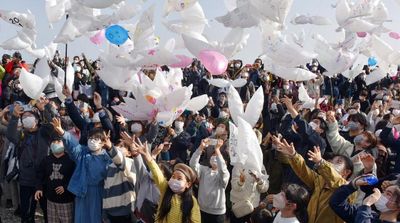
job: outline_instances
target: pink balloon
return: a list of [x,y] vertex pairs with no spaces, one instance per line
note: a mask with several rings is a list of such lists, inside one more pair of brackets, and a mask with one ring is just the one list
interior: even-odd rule
[[223,55],[221,53],[209,50],[202,50],[199,54],[199,59],[206,69],[213,75],[219,75],[225,72],[227,68],[228,64],[228,62],[227,58]]
[[100,45],[105,39],[105,30],[103,29],[101,30],[93,36],[91,38],[90,36],[90,41],[95,44],[98,45]]
[[390,32],[389,35],[391,38],[396,39],[400,39],[400,34],[396,32]]
[[367,33],[365,32],[357,32],[357,36],[361,38],[363,38],[367,36]]
[[193,59],[184,55],[176,55],[176,58],[180,59],[179,60],[179,62],[175,63],[170,65],[170,67],[175,68],[183,68],[189,66],[193,61]]

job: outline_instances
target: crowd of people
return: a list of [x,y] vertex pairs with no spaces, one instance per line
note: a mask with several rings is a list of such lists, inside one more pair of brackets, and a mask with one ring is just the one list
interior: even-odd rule
[[[112,106],[124,103],[124,97],[134,97],[133,93],[110,88],[97,74],[102,65],[100,60],[91,61],[83,54],[70,60],[75,72],[73,89],[64,86],[63,93],[66,98],[63,103],[59,100],[51,83],[45,88],[40,99],[34,100],[26,96],[19,81],[22,68],[33,72],[37,61],[29,66],[20,53],[16,52],[11,56],[4,53],[0,67],[1,90],[0,135],[0,179],[3,204],[13,209],[23,223],[35,223],[35,211],[39,205],[47,223],[61,222],[94,223],[100,222],[121,223],[133,222],[208,223],[240,222],[265,223],[399,222],[400,209],[400,75],[393,77],[388,76],[377,83],[367,86],[364,79],[375,68],[366,66],[353,81],[340,74],[333,77],[324,76],[324,69],[315,59],[303,67],[317,74],[317,78],[309,81],[298,82],[282,79],[265,70],[261,59],[256,59],[253,64],[245,64],[240,60],[231,60],[225,73],[213,77],[197,59],[183,70],[182,86],[193,86],[193,97],[204,94],[209,96],[208,105],[198,112],[185,111],[171,126],[163,127],[154,120],[143,121],[128,120],[113,110]],[[231,163],[228,89],[210,85],[208,80],[217,78],[230,79],[244,78],[248,82],[237,90],[245,106],[259,87],[264,90],[264,102],[262,114],[254,129],[263,153],[263,169],[261,173]],[[57,52],[53,60],[48,62],[52,75],[57,76],[55,65],[65,67],[65,62]],[[299,98],[300,87],[305,87],[309,96],[316,100],[313,106],[306,106]],[[154,79],[155,69],[142,70],[150,79]],[[161,66],[163,73],[168,76],[169,67]]]

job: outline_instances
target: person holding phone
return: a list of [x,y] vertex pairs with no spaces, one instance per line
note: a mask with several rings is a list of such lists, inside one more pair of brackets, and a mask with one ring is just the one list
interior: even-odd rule
[[[198,198],[201,214],[201,221],[204,223],[210,222],[223,223],[225,219],[226,205],[225,190],[228,185],[230,176],[226,163],[222,155],[220,150],[224,142],[222,139],[211,139],[207,138],[202,140],[200,146],[193,155],[190,161],[190,165],[197,173],[199,181],[199,187]],[[211,144],[215,144],[214,147],[215,149],[211,157],[208,165],[202,165],[199,163],[201,155],[205,152],[206,148]]]

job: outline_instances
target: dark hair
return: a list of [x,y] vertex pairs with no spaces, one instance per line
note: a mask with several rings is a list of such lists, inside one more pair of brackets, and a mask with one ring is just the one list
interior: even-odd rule
[[[194,205],[193,196],[193,191],[191,186],[190,188],[188,188],[182,193],[178,195],[181,199],[182,200],[181,205],[182,219],[182,223],[190,223],[191,221],[191,212]],[[167,218],[169,211],[170,213],[171,207],[171,202],[172,198],[175,194],[170,188],[169,186],[168,186],[165,193],[160,205],[159,209],[159,213],[156,217],[156,221],[162,221]],[[189,183],[190,180],[186,178],[186,179]]]
[[360,96],[368,97],[368,91],[364,90],[362,90]]
[[18,58],[16,59],[22,60],[22,56],[20,52],[16,51],[15,53],[14,51],[13,57]]
[[104,140],[104,130],[100,128],[94,128],[90,130],[89,133],[88,138],[98,138],[102,140],[103,142]]
[[274,219],[273,214],[269,210],[265,208],[257,207],[258,208],[254,209],[253,213],[252,213],[250,218],[252,223],[272,223]]
[[367,120],[366,120],[365,116],[360,113],[355,113],[357,114],[353,114],[348,117],[348,120],[351,121],[357,122],[361,124],[362,125],[364,129],[368,126]]
[[378,122],[375,127],[374,131],[376,131],[380,129],[384,129],[389,122],[386,120],[382,120]]
[[346,179],[346,180],[352,175],[354,170],[354,166],[352,160],[348,157],[344,155],[335,154],[333,158],[335,157],[339,157],[343,158],[345,166],[345,169],[352,171],[351,172]]
[[297,205],[296,206],[295,214],[300,223],[307,223],[308,219],[307,208],[309,200],[309,194],[307,190],[303,187],[297,184],[288,184],[290,185],[286,185],[283,189],[284,194],[285,193],[286,200]]
[[328,126],[326,122],[323,118],[319,117],[314,118],[317,119],[320,121],[320,127],[324,132],[324,133],[328,130]]

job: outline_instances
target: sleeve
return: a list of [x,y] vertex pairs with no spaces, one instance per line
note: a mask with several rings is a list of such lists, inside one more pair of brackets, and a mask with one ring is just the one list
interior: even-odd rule
[[231,182],[232,190],[240,192],[241,191],[243,191],[245,183],[244,182],[242,186],[240,183],[240,169],[234,167],[232,171],[232,175]]
[[333,193],[329,202],[329,204],[331,208],[340,218],[346,222],[354,222],[355,217],[357,213],[357,208],[356,206],[351,204],[347,201],[349,196],[357,190],[350,184],[346,185],[344,185],[340,187]]
[[115,139],[115,130],[113,125],[110,119],[110,118],[105,110],[103,108],[103,110],[99,112],[100,122],[101,120],[102,127],[105,131],[106,132],[110,131],[111,137],[111,139]]
[[[133,163],[132,168],[135,168],[135,172],[137,177],[136,178],[136,179],[143,179],[144,176],[149,174],[148,173],[146,167],[144,163],[141,155],[137,155],[137,156],[133,158]],[[140,184],[139,180],[137,180],[136,183],[137,185],[141,185]],[[136,188],[138,188],[137,186]]]
[[168,183],[166,179],[160,169],[156,162],[153,160],[151,160],[151,161],[147,163],[150,170],[152,174],[152,178],[159,189],[162,196],[164,195],[168,186]]
[[113,146],[112,147],[108,152],[107,150],[107,152],[110,157],[115,165],[121,169],[122,170],[124,170],[126,166],[125,163],[125,159],[124,155]]
[[152,144],[156,138],[157,136],[157,134],[159,130],[159,125],[156,123],[151,123],[149,129],[149,130],[145,136],[146,139],[149,144]]
[[85,56],[83,59],[85,64],[89,71],[91,75],[94,75],[95,74],[95,70],[91,65]]
[[72,99],[70,98],[65,100],[65,104],[69,115],[72,121],[79,130],[82,131],[87,124],[85,120],[80,115],[78,110],[74,104]]
[[342,185],[347,184],[347,182],[331,165],[331,164],[324,160],[323,159],[319,165],[317,165],[317,170],[319,174],[323,177],[325,181],[329,186],[330,188],[334,189],[339,187]]
[[40,164],[36,172],[36,190],[41,190],[43,191],[45,180],[45,174],[46,158],[44,158],[40,163]]
[[395,139],[392,132],[393,132],[393,126],[390,122],[382,131],[379,137],[380,137],[381,140],[386,146],[394,148],[400,148],[400,139]]
[[3,78],[5,74],[5,68],[4,70],[3,66],[0,65],[0,79],[4,79]]
[[79,158],[79,157],[82,152],[82,146],[80,146],[78,142],[70,133],[65,131],[63,136],[63,140],[67,153],[70,155],[71,159],[75,161],[76,162]]
[[371,223],[371,221],[373,218],[373,216],[371,212],[371,207],[364,205],[363,205],[359,207],[357,211],[356,217],[354,222],[357,223]]
[[336,122],[334,123],[329,123],[328,126],[328,130],[326,136],[327,139],[330,145],[333,152],[337,154],[344,155],[350,158],[353,150],[353,144],[345,139],[341,136],[340,135],[338,129],[338,123]]
[[314,182],[317,177],[317,174],[307,166],[305,161],[303,157],[300,154],[296,153],[294,157],[290,159],[288,159],[289,161],[289,163],[293,170],[300,179],[312,190],[314,189]]
[[228,186],[229,182],[230,175],[228,170],[227,167],[226,163],[222,155],[223,154],[221,154],[217,156],[217,160],[218,170],[220,177],[220,183],[221,187],[226,188]]
[[322,141],[320,136],[315,132],[307,122],[298,115],[294,120],[298,127],[299,127],[298,132],[308,140],[312,146],[319,146],[322,154],[325,150],[326,144]]
[[18,117],[15,117],[13,114],[9,122],[7,131],[6,136],[8,140],[16,145],[18,145],[20,141],[20,134],[18,134],[17,126],[18,124]]
[[194,153],[191,158],[189,163],[190,167],[194,170],[199,177],[199,178],[202,177],[201,174],[201,167],[199,163],[200,158],[202,153],[200,148],[198,148]]

